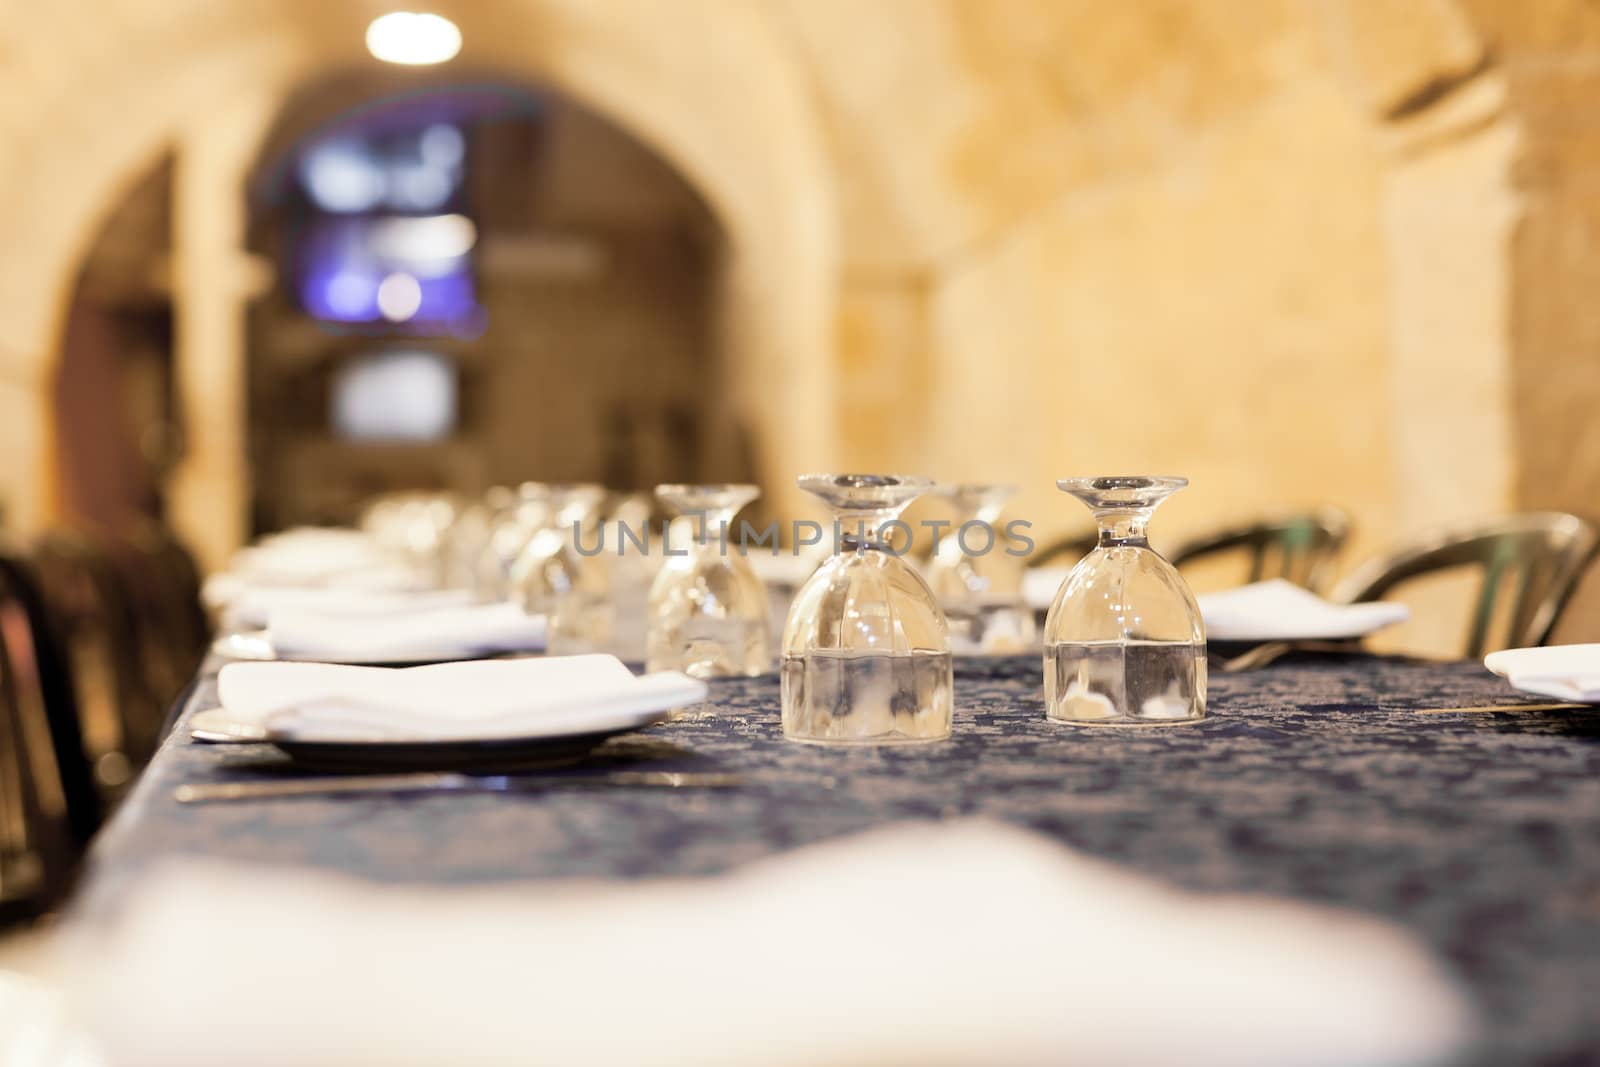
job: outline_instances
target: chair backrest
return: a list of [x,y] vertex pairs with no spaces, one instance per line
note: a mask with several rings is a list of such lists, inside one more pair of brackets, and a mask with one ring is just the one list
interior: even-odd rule
[[187,652],[193,657],[196,670],[212,642],[211,625],[202,601],[202,577],[199,565],[189,550],[169,528],[152,522],[136,539],[136,543],[155,560],[162,574],[168,604]]
[[60,896],[98,818],[98,806],[71,704],[60,705],[52,676],[56,666],[40,651],[50,646],[49,634],[37,628],[41,619],[30,594],[20,591],[10,566],[0,568],[0,920],[38,912]]
[[40,538],[32,555],[50,615],[63,639],[77,686],[87,745],[94,760],[97,777],[108,802],[114,802],[135,771],[154,753],[165,717],[162,701],[152,692],[143,653],[140,622],[134,601],[105,551],[90,538],[60,531]]
[[1095,548],[1098,540],[1097,534],[1091,533],[1074,535],[1057,540],[1032,554],[1025,562],[1028,567],[1041,567],[1076,563]]
[[12,684],[25,710],[45,719],[48,730],[68,825],[75,843],[84,847],[99,827],[105,812],[96,788],[90,754],[84,739],[81,712],[67,654],[55,625],[50,616],[35,574],[20,555],[0,550],[0,637],[12,667]]
[[1334,562],[1348,535],[1349,523],[1345,514],[1337,508],[1323,507],[1308,512],[1265,518],[1247,524],[1226,528],[1183,543],[1169,554],[1170,561],[1179,568],[1204,560],[1235,553],[1247,554],[1249,560],[1248,583],[1274,578],[1283,578],[1309,589],[1319,589],[1329,576]]
[[[1391,554],[1368,562],[1341,581],[1330,598],[1345,603],[1381,599],[1401,585],[1422,577],[1466,567],[1483,572],[1467,632],[1464,655],[1472,659],[1497,648],[1544,645],[1600,541],[1593,526],[1577,516],[1563,513],[1528,513],[1442,528]],[[1502,633],[1491,635],[1491,627],[1500,618],[1507,620]]]
[[[1166,557],[1178,567],[1230,553],[1248,553],[1250,582],[1281,576],[1313,590],[1325,580],[1348,534],[1349,525],[1344,513],[1334,508],[1322,508],[1311,512],[1259,520],[1245,525],[1229,527],[1184,543]],[[1052,543],[1028,560],[1032,567],[1075,562],[1094,549],[1098,539],[1093,533],[1076,535]]]
[[172,536],[155,523],[145,524],[123,537],[101,539],[118,587],[128,599],[135,629],[130,638],[137,643],[148,692],[165,706],[182,690],[199,667],[209,641],[208,626],[200,599],[200,578],[190,555]]
[[6,658],[0,655],[0,921],[38,909],[48,894],[46,847],[41,840],[46,824],[36,768],[32,758],[34,751]]

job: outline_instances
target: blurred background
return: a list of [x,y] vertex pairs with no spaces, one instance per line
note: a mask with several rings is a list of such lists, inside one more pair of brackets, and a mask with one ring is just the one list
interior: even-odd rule
[[[1034,522],[1040,543],[1089,528],[1086,512],[1052,487],[1068,473],[1181,473],[1193,480],[1158,516],[1169,540],[1273,511],[1336,504],[1352,519],[1346,560],[1360,560],[1440,522],[1525,510],[1600,511],[1600,309],[1589,289],[1600,277],[1600,6],[1588,0],[873,0],[439,0],[434,20],[375,23],[391,9],[373,0],[85,0],[53,6],[0,1],[0,486],[7,529],[20,537],[63,525],[114,531],[164,523],[212,570],[252,535],[296,524],[349,521],[374,493],[418,487],[467,492],[532,477],[642,490],[664,480],[747,479],[763,485],[767,517],[816,517],[793,483],[805,470],[893,470],[1021,485],[1008,514]],[[1581,589],[1561,628],[1581,636],[1600,625],[1600,592]]]

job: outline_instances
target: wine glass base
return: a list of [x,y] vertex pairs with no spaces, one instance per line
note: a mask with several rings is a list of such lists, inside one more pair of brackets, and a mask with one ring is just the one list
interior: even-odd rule
[[1206,716],[1181,719],[1159,720],[1109,719],[1102,720],[1084,719],[1064,719],[1047,716],[1046,720],[1052,724],[1076,727],[1097,728],[1124,728],[1137,730],[1197,725],[1207,721]]
[[951,735],[948,732],[937,736],[890,736],[863,738],[823,738],[785,734],[785,739],[792,742],[822,747],[865,747],[888,746],[911,746],[932,744],[948,740]]

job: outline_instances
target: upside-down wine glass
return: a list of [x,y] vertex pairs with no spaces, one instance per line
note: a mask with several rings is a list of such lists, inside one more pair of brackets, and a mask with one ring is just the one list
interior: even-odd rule
[[1146,531],[1151,514],[1163,499],[1188,484],[1185,478],[1133,476],[1061,479],[1057,485],[1092,508],[1099,528],[1097,547],[1075,565],[1056,593],[1045,624],[1044,674],[1047,718],[1058,722],[1093,725],[1167,725],[1197,721],[1204,717],[1207,676],[1204,626],[1194,596],[1175,568],[1149,546]]
[[952,727],[953,667],[947,623],[934,595],[921,576],[886,544],[884,528],[932,484],[925,478],[896,475],[820,474],[799,477],[798,485],[822,499],[834,513],[835,553],[798,590],[784,629],[781,668],[782,719],[785,736],[796,741],[841,744],[925,742],[947,738]]
[[496,494],[487,537],[483,540],[475,570],[475,587],[480,599],[490,601],[513,599],[515,593],[512,584],[512,572],[522,552],[534,535],[549,524],[551,487],[542,482],[526,481],[508,495]]
[[958,514],[953,527],[940,538],[928,567],[929,580],[950,625],[952,648],[957,652],[1014,653],[1034,648],[1038,630],[1032,612],[1023,599],[1021,586],[1023,571],[1021,556],[1012,554],[1010,538],[997,524],[1003,505],[1018,491],[1014,485],[988,484],[939,484],[931,492],[947,499]]
[[509,511],[515,505],[515,491],[505,486],[495,486],[488,489],[478,498],[469,502],[460,510],[445,537],[445,587],[478,591],[480,566],[501,513]]
[[[661,567],[650,588],[646,667],[648,671],[677,670],[696,678],[760,675],[772,669],[771,620],[766,590],[746,556],[729,545],[728,528],[738,512],[761,494],[757,486],[740,484],[689,485],[673,484],[657,486],[656,496],[677,515],[691,521],[692,544],[665,546]],[[683,529],[679,523],[668,529]]]
[[[547,485],[549,522],[531,535],[511,568],[510,584],[514,597],[528,613],[545,615],[548,620],[548,652],[559,654],[590,651],[607,645],[611,637],[611,613],[608,595],[606,562],[597,527],[606,492],[599,484]],[[579,552],[579,543],[585,543],[585,552]],[[588,550],[588,542],[596,543],[593,551]]]

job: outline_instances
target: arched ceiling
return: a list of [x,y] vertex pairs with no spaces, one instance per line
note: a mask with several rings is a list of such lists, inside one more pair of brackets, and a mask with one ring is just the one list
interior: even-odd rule
[[[0,103],[0,203],[29,205],[9,221],[8,243],[34,250],[32,257],[0,256],[0,310],[13,325],[0,356],[0,376],[29,383],[41,372],[60,310],[62,286],[109,202],[178,134],[231,96],[265,90],[284,95],[319,72],[365,62],[361,34],[375,7],[364,0],[285,4],[260,0],[160,0],[36,6],[8,0],[11,13],[0,21],[0,79],[30,88]],[[483,1],[440,5],[463,26],[469,44],[456,69],[548,81],[603,112],[673,161],[705,195],[748,257],[763,249],[785,248],[789,289],[826,306],[832,285],[833,185],[805,91],[762,19],[738,6],[707,1],[661,5],[648,0],[614,0],[603,5],[574,0]]]

